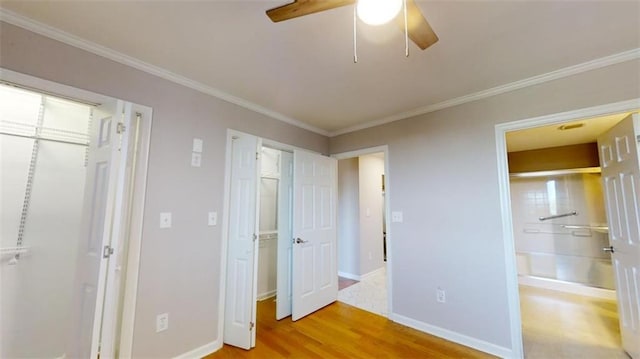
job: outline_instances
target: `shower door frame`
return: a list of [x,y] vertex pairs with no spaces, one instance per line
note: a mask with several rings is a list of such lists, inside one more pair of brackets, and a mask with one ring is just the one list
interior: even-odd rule
[[[125,183],[125,192],[131,192],[131,202],[115,209],[114,216],[125,218],[128,225],[117,235],[112,235],[111,242],[117,241],[127,248],[126,264],[122,262],[126,269],[124,273],[117,274],[121,269],[116,265],[117,259],[115,255],[109,258],[107,274],[104,278],[100,278],[99,286],[107,286],[107,278],[112,278],[119,275],[124,282],[112,289],[107,288],[104,297],[96,299],[104,301],[104,306],[102,316],[96,314],[96,319],[101,321],[100,326],[102,330],[100,342],[110,341],[110,348],[118,348],[119,357],[131,357],[132,353],[136,299],[138,280],[146,189],[150,139],[152,120],[152,108],[123,100],[126,104],[130,104],[133,112],[140,114],[141,118],[139,123],[136,148],[135,139],[129,143],[128,156],[133,156],[137,147],[135,164],[131,169],[131,175]],[[2,68],[0,66],[0,80],[42,94],[72,99],[87,103],[106,103],[117,99]],[[110,318],[109,322],[114,326],[105,332],[111,333],[119,331],[119,338],[110,334],[105,335],[104,318]],[[114,353],[100,353],[104,357],[115,356]],[[124,133],[132,134],[129,130],[135,130],[133,126]],[[119,306],[118,298],[122,298]],[[119,321],[119,328],[115,327]]]

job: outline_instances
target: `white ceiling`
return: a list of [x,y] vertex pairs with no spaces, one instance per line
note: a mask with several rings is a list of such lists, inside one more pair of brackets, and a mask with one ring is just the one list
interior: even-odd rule
[[394,24],[373,28],[359,24],[358,47],[358,64],[353,64],[353,7],[349,6],[278,23],[271,23],[264,11],[290,1],[3,1],[1,7],[161,68],[227,94],[281,118],[301,122],[323,133],[334,134],[348,129],[403,116],[440,103],[556,70],[640,47],[640,1],[419,1],[419,6],[440,38],[439,42],[423,52],[411,43],[409,58],[404,57],[404,37]]
[[582,127],[565,130],[560,130],[561,125],[559,124],[538,127],[510,132],[506,133],[507,151],[510,152],[521,151],[554,147],[596,142],[598,136],[604,133],[627,116],[630,113],[619,113],[595,118],[583,119],[563,123],[562,125],[567,126],[575,124],[582,124]]

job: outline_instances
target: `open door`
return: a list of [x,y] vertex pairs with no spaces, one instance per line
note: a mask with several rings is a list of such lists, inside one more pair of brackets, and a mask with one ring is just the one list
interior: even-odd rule
[[249,349],[255,346],[256,287],[255,278],[256,263],[257,257],[256,248],[258,243],[256,234],[258,205],[257,200],[257,179],[259,175],[259,171],[257,158],[259,142],[257,137],[246,134],[232,136],[231,140],[230,193],[229,201],[227,271],[226,278],[224,328],[224,343],[245,349]]
[[120,131],[123,127],[119,124],[125,104],[121,101],[114,101],[94,109],[93,118],[91,122],[86,184],[84,197],[82,225],[76,271],[76,278],[74,286],[72,318],[66,354],[68,358],[98,358],[108,259],[112,252],[110,245],[112,235],[119,233],[119,228],[113,228],[121,222],[114,223],[114,218],[118,216],[117,210],[119,206],[116,199],[121,197],[123,187],[118,179],[121,159],[126,153],[126,146],[121,149]]
[[609,131],[598,138],[598,143],[609,230],[610,247],[603,249],[611,252],[615,275],[621,336],[624,350],[634,359],[640,358],[640,175],[640,168],[638,143],[640,139],[640,118],[637,113],[627,117]]
[[293,196],[292,180],[293,172],[293,154],[285,151],[281,151],[280,174],[280,178],[278,192],[278,201],[277,226],[278,230],[277,251],[277,270],[276,319],[279,320],[292,314],[292,288],[291,284],[292,254],[292,208],[293,204],[292,200]]
[[337,300],[338,288],[337,277],[336,221],[337,173],[337,163],[335,159],[303,151],[295,150],[294,155],[294,175],[293,183],[294,193],[293,228],[294,238],[292,261],[292,320],[297,320]]

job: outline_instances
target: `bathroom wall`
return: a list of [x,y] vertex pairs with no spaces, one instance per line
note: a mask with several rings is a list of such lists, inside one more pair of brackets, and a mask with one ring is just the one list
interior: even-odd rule
[[[32,357],[60,357],[65,351],[71,309],[71,305],[80,225],[81,221],[86,170],[84,165],[86,147],[45,141],[40,141],[28,214],[24,229],[23,245],[28,249],[15,264],[10,264],[13,255],[3,254],[0,258],[0,316],[2,320],[0,327],[0,337],[3,343],[0,354],[1,358]],[[34,140],[0,134],[0,219],[0,248],[16,247],[17,237]],[[0,130],[15,133],[17,128],[25,129],[24,126],[9,125],[4,121],[13,121],[32,126],[36,125],[41,96],[0,86]],[[89,117],[89,107],[48,98],[44,107],[44,127],[80,132],[86,135]],[[6,97],[18,93],[21,100]]]
[[[510,182],[515,243],[519,275],[555,279],[599,288],[614,289],[614,280],[610,254],[601,250],[608,245],[608,236],[605,228],[596,228],[607,226],[603,198],[600,173],[589,174],[570,174],[539,177],[511,178]],[[541,221],[539,217],[568,213],[577,211],[577,215]],[[583,227],[586,228],[565,228],[564,225]]]

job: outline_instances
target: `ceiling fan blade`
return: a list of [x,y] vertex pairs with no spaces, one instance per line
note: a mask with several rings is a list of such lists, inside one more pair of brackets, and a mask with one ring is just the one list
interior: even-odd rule
[[357,0],[297,0],[292,3],[275,8],[266,11],[267,16],[274,22],[278,22],[323,11],[348,5],[354,4]]
[[[408,36],[420,49],[424,50],[438,41],[438,37],[437,36],[423,15],[420,9],[414,0],[406,0],[407,12],[407,20]],[[403,32],[404,30],[404,17],[401,12],[400,16],[397,17],[397,21],[402,27]]]

